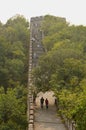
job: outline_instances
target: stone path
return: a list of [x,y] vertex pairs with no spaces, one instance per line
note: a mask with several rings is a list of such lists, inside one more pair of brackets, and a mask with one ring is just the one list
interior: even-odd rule
[[[36,100],[35,113],[35,117],[34,130],[66,130],[66,129],[61,119],[56,113],[56,109],[54,103],[54,99],[53,92],[45,92],[47,93],[42,94],[44,93],[39,93],[37,99]],[[49,107],[47,111],[45,107],[45,105],[43,109],[40,108],[40,98],[43,96],[44,99],[48,98],[49,102]]]

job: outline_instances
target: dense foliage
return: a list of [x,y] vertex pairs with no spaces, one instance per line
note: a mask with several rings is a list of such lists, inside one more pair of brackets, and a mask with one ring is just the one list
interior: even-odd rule
[[[0,89],[0,129],[3,130],[25,130],[27,125],[26,114],[26,97],[25,99],[26,92],[25,88],[18,86],[20,87],[18,87],[14,89],[8,89],[7,94],[4,93],[3,87],[1,88]],[[19,94],[20,93],[22,94]]]
[[18,15],[11,18],[4,24],[0,23],[0,130],[22,130],[26,129],[27,122],[26,115],[26,108],[27,102],[26,104],[27,89],[26,91],[27,79],[28,61],[28,55],[29,37],[29,23],[23,16],[19,15]]
[[34,70],[35,84],[37,87],[38,91],[42,90],[43,91],[50,90],[54,90],[56,96],[59,101],[59,110],[61,114],[64,114],[64,116],[71,120],[73,120],[76,122],[77,130],[85,130],[86,128],[86,27],[81,25],[79,26],[70,25],[66,20],[66,19],[58,17],[47,15],[46,15],[43,22],[42,29],[43,29],[44,35],[43,43],[46,51],[44,55],[40,58],[39,62],[39,66]]

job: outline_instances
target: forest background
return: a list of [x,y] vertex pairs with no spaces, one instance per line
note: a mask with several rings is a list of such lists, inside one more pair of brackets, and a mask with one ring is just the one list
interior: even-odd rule
[[[44,46],[45,50],[45,54],[40,57],[38,65],[33,71],[35,85],[37,88],[37,92],[42,91],[53,90],[59,102],[59,112],[69,119],[75,121],[77,130],[85,130],[86,126],[86,26],[80,25],[79,26],[71,25],[67,22],[65,18],[58,17],[49,15],[45,15],[41,28],[44,34],[44,38],[42,42]],[[26,115],[27,107],[27,81],[28,73],[27,75],[28,69],[28,60],[30,36],[29,22],[22,16],[18,15],[9,19],[5,24],[0,23],[0,130],[22,130],[26,129],[27,125],[27,119]]]

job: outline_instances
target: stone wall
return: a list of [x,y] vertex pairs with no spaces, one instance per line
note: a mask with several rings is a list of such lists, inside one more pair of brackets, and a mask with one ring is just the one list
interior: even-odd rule
[[41,26],[43,21],[43,17],[41,16],[39,17],[37,17],[31,18],[30,25],[30,37],[32,44],[32,59],[33,67],[36,67],[38,63],[38,60],[42,53],[44,53],[44,50],[42,42],[43,36],[43,31],[41,30]]
[[32,69],[38,65],[38,60],[40,56],[44,53],[44,49],[42,44],[43,34],[42,29],[41,31],[41,26],[43,19],[43,17],[33,17],[35,18],[31,18],[30,25],[30,39],[29,54],[29,60],[28,58],[29,62],[28,75],[28,90],[27,105],[27,114],[28,126],[27,130],[34,130],[34,110],[33,95],[33,82],[32,73]]

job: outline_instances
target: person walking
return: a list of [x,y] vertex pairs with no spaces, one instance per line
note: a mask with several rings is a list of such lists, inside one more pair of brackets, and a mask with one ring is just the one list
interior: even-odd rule
[[47,98],[46,99],[45,101],[46,109],[48,109],[49,102]]
[[35,106],[36,104],[36,96],[37,96],[35,92],[33,94],[33,102]]
[[43,96],[40,100],[41,108],[43,109],[44,100]]
[[57,110],[59,110],[59,98],[55,98],[55,105]]

